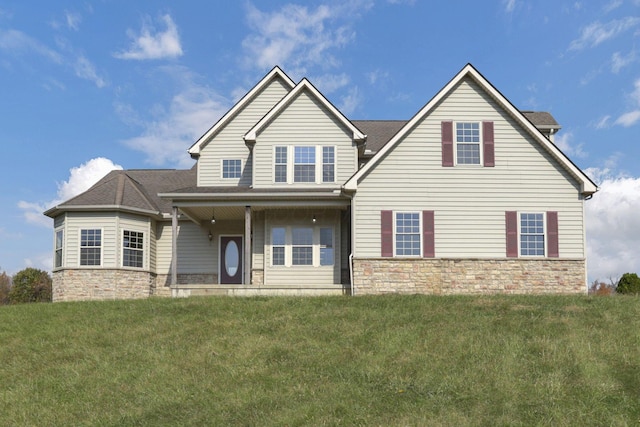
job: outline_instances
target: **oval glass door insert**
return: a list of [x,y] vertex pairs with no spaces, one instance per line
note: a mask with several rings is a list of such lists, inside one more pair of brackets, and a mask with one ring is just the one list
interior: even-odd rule
[[233,277],[237,273],[239,265],[239,251],[238,246],[234,240],[228,242],[225,251],[225,268],[226,272],[229,277]]

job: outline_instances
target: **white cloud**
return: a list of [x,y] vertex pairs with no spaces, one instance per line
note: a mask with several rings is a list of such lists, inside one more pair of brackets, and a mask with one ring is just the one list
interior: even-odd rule
[[609,115],[605,115],[595,124],[595,128],[598,129],[605,129],[609,127],[610,126],[609,121],[611,118],[611,116]]
[[640,233],[640,177],[632,177],[614,174],[608,169],[591,168],[586,170],[587,174],[594,177],[600,188],[593,198],[585,203],[585,209],[587,233],[588,272],[590,280],[599,279],[603,280],[612,277],[617,277],[626,272],[640,272],[640,253],[637,249]]
[[636,105],[634,109],[623,114],[615,121],[615,125],[616,124],[626,127],[630,127],[640,121],[640,79],[637,79],[634,83],[634,90],[627,97]]
[[294,68],[298,73],[305,74],[308,66],[317,65],[326,68],[338,66],[338,61],[331,51],[344,46],[354,38],[354,32],[348,24],[340,25],[335,22],[343,17],[343,10],[339,7],[332,8],[326,5],[321,5],[312,10],[304,6],[289,4],[274,12],[262,12],[250,3],[247,7],[247,21],[254,33],[244,39],[242,45],[246,52],[246,62],[262,69],[268,69],[277,64],[287,68]]
[[323,94],[328,94],[333,92],[339,89],[344,87],[349,84],[350,80],[346,73],[342,73],[340,74],[325,74],[318,77],[312,78],[311,81]]
[[166,26],[166,30],[156,32],[154,28],[145,23],[142,28],[139,35],[132,31],[128,31],[128,36],[133,40],[128,50],[114,54],[115,58],[141,60],[180,57],[183,53],[177,28],[170,15],[166,14],[160,18]]
[[383,71],[379,69],[377,69],[366,74],[367,79],[370,84],[375,84],[379,81],[383,80],[389,77],[389,73],[387,71]]
[[588,155],[583,149],[584,143],[574,144],[573,141],[574,137],[572,132],[563,132],[562,134],[555,136],[554,143],[560,150],[570,157],[584,158]]
[[65,16],[67,27],[76,31],[78,31],[79,27],[79,23],[80,24],[82,20],[82,16],[78,13],[66,11]]
[[608,13],[620,7],[623,3],[623,1],[621,0],[613,0],[604,6],[603,10]]
[[77,76],[84,79],[91,81],[99,88],[106,86],[106,82],[103,77],[99,76],[94,65],[87,58],[83,56],[79,56],[76,61],[74,65],[74,69]]
[[630,65],[632,63],[636,60],[636,54],[635,50],[633,50],[626,55],[622,55],[618,52],[613,53],[611,61],[611,69],[614,74],[617,74],[620,70],[626,66]]
[[8,29],[10,30],[0,30],[0,50],[17,55],[20,55],[30,53],[35,53],[50,60],[55,63],[60,64],[63,62],[62,56],[57,52],[47,47],[35,39],[18,30]]
[[603,24],[599,22],[595,22],[588,25],[582,29],[581,36],[570,43],[569,50],[580,50],[589,47],[594,47],[640,24],[640,17],[626,17],[621,19],[613,20]]
[[362,102],[362,98],[357,87],[352,87],[344,97],[342,97],[339,109],[345,116],[351,115]]
[[503,3],[505,8],[505,12],[507,13],[511,13],[514,11],[516,4],[516,0],[503,0]]
[[41,202],[35,202],[19,201],[18,206],[23,212],[24,219],[29,223],[47,227],[51,227],[51,220],[43,215],[43,212],[49,208],[59,204],[80,194],[88,189],[109,172],[113,170],[121,170],[122,166],[115,164],[110,160],[105,158],[100,157],[92,159],[81,165],[70,169],[70,175],[67,181],[58,184],[57,196],[51,201],[43,203]]
[[[194,83],[195,76],[183,67],[174,67],[166,69],[175,76],[181,79],[182,89],[172,98],[168,108],[156,105],[151,108],[152,119],[142,119],[140,113],[133,112],[137,124],[143,127],[142,134],[123,141],[124,145],[147,154],[147,162],[157,166],[168,164],[184,167],[192,166],[192,161],[186,151],[198,138],[226,112],[231,105],[228,101],[209,88]],[[132,123],[131,115],[132,109],[126,106],[120,106],[118,110],[127,112],[127,116],[122,118],[127,122]]]

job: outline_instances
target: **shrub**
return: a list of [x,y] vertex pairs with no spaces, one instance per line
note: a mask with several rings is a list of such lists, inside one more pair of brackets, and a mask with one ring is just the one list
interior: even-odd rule
[[636,273],[624,273],[618,282],[616,290],[618,293],[625,294],[640,294],[640,279]]
[[9,304],[9,292],[11,288],[11,277],[7,273],[3,271],[0,275],[0,305]]
[[616,292],[616,288],[615,284],[608,284],[602,281],[596,280],[592,283],[589,289],[589,294],[593,295],[602,296],[607,296],[612,295]]
[[52,280],[47,272],[33,268],[27,268],[13,275],[13,281],[11,289],[9,293],[9,299],[11,304],[34,302],[50,302],[52,293]]

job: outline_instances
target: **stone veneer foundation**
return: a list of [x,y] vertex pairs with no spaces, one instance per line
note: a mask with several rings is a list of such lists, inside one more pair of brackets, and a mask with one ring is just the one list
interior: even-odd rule
[[412,294],[563,294],[586,294],[586,267],[585,260],[574,259],[568,260],[540,259],[536,260],[520,259],[497,259],[493,260],[475,259],[415,259],[362,258],[354,260],[354,282],[356,295],[395,293]]
[[155,284],[155,275],[146,271],[107,269],[67,269],[53,272],[52,298],[53,302],[64,301],[74,301],[145,298],[150,296]]

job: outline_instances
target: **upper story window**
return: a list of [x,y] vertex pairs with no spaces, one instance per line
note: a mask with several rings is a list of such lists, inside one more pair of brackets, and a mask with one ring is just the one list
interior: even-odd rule
[[80,232],[80,266],[100,266],[101,264],[102,230],[98,229],[82,229]]
[[331,146],[322,146],[323,153],[323,157],[322,182],[335,182],[335,147]]
[[64,237],[64,233],[63,228],[55,231],[55,239],[54,268],[58,268],[62,267],[63,263],[63,253]]
[[239,159],[222,159],[222,179],[234,179],[241,178],[242,172],[242,161]]
[[123,267],[132,267],[141,268],[143,267],[144,253],[144,233],[125,230],[123,232]]
[[476,122],[457,122],[455,125],[456,163],[459,165],[481,165],[481,148],[480,123]]
[[316,150],[314,146],[296,146],[294,149],[294,182],[316,182],[315,171],[315,164],[316,160],[315,152]]
[[287,183],[287,163],[287,151],[288,151],[286,146],[275,146],[274,171],[274,181],[277,183]]
[[545,256],[545,232],[544,213],[520,213],[520,256]]
[[336,181],[336,155],[334,146],[274,146],[273,171],[274,183],[332,183]]

